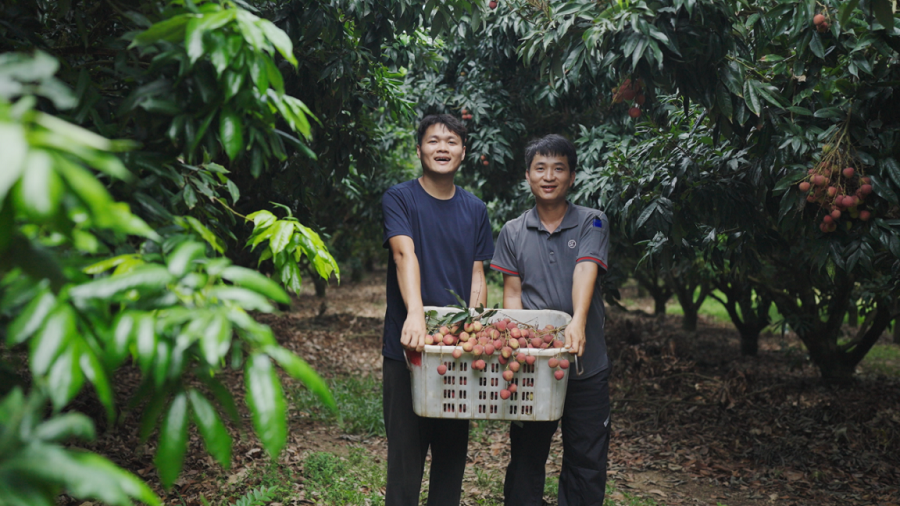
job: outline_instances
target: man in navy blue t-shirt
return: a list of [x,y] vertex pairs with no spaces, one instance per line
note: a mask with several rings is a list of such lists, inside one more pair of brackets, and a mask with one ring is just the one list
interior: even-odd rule
[[465,156],[466,129],[462,122],[450,115],[432,115],[424,118],[417,129],[417,152],[423,168],[422,177],[393,186],[383,195],[384,245],[390,248],[387,279],[387,300],[383,344],[383,382],[384,416],[388,441],[388,472],[385,505],[417,505],[426,455],[430,446],[432,457],[428,505],[459,505],[462,479],[465,467],[468,438],[468,420],[420,418],[413,411],[410,376],[403,354],[407,353],[413,363],[418,361],[425,342],[426,328],[423,307],[454,305],[458,303],[450,290],[467,300],[472,308],[487,302],[483,261],[491,259],[493,254],[492,232],[485,205],[481,200],[454,184],[453,179]]

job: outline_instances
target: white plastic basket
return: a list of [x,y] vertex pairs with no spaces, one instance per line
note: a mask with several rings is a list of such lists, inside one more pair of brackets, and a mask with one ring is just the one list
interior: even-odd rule
[[[488,365],[482,372],[471,367],[473,355],[465,352],[458,360],[451,355],[456,346],[426,345],[419,360],[410,360],[413,406],[414,412],[420,416],[436,418],[514,420],[525,421],[547,421],[561,418],[564,406],[569,369],[564,370],[565,376],[558,381],[546,361],[553,357],[572,359],[567,349],[543,349],[521,348],[517,351],[538,357],[533,365],[523,364],[512,381],[517,384],[517,390],[506,400],[500,399],[499,392],[507,384],[501,375],[506,367],[498,362],[498,355],[482,357]],[[499,310],[487,323],[507,318],[541,328],[549,324],[558,327],[567,324],[572,318],[564,312],[549,310]],[[425,307],[425,311],[437,310],[439,317],[457,310],[453,308]],[[442,377],[436,370],[442,362],[448,369]]]

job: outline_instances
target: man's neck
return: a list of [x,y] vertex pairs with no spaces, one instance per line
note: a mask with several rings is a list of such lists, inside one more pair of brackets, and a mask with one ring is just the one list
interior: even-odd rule
[[433,197],[440,200],[448,200],[454,197],[456,189],[454,182],[453,174],[447,175],[436,175],[425,173],[418,180],[424,190]]
[[554,202],[540,202],[536,204],[536,207],[540,221],[544,227],[549,233],[553,233],[561,224],[566,214],[568,207],[568,202],[565,200]]

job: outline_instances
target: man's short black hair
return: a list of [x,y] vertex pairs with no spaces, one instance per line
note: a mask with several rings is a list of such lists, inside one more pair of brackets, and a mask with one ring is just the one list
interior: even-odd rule
[[570,170],[574,172],[577,166],[577,160],[576,149],[573,143],[560,135],[550,134],[541,138],[534,140],[528,144],[525,151],[526,171],[530,170],[530,166],[535,156],[539,154],[545,156],[563,156],[567,158]]
[[435,115],[429,115],[424,117],[419,124],[417,131],[417,146],[420,146],[423,138],[428,128],[436,124],[442,124],[449,130],[455,133],[460,137],[464,146],[467,139],[467,131],[463,122],[454,116],[447,114],[437,114]]

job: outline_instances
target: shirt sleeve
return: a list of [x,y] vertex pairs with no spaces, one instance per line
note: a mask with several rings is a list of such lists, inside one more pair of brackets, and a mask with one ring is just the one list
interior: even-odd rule
[[476,244],[476,250],[475,261],[481,261],[490,260],[494,254],[494,246],[490,221],[487,211],[486,206],[482,206],[478,240]]
[[388,242],[391,237],[402,235],[412,237],[411,226],[409,216],[409,209],[407,203],[402,197],[399,192],[390,189],[384,193],[382,198],[383,220],[383,248],[389,248]]
[[593,262],[599,265],[604,274],[608,269],[607,264],[607,260],[609,241],[609,224],[608,219],[605,214],[599,211],[593,211],[582,224],[577,256],[576,264],[582,262]]
[[491,268],[505,274],[517,276],[520,276],[517,265],[513,238],[507,223],[501,230],[491,264]]

